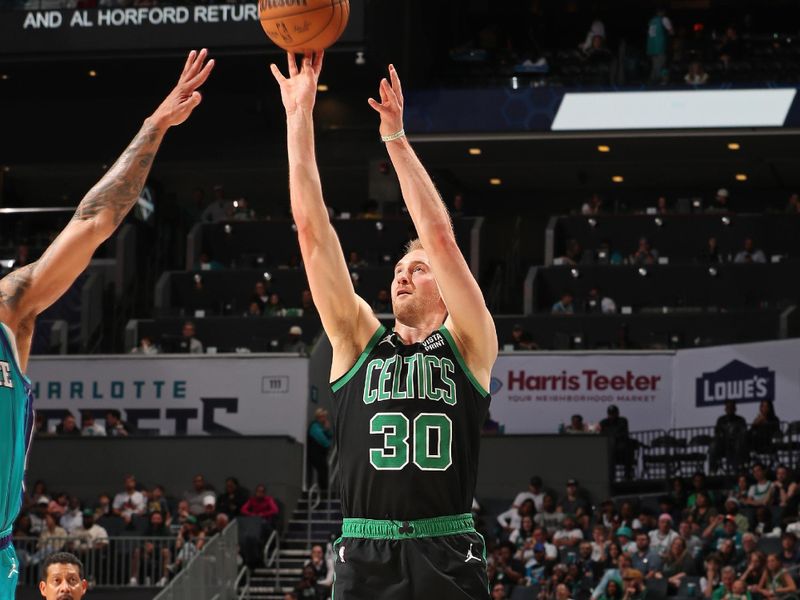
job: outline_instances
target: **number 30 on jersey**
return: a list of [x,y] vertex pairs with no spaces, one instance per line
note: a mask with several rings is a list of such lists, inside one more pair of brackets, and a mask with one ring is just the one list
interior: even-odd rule
[[370,449],[370,462],[376,470],[401,470],[409,464],[409,453],[413,454],[413,462],[416,467],[424,471],[445,471],[451,466],[452,422],[447,415],[439,413],[420,413],[411,423],[408,417],[402,413],[394,412],[376,413],[370,421],[370,435],[383,435],[383,447]]

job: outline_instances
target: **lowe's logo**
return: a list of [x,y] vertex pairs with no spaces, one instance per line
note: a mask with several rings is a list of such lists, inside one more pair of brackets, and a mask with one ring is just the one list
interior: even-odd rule
[[700,377],[696,379],[696,406],[700,407],[721,404],[729,400],[739,403],[767,401],[775,400],[775,372],[766,367],[756,368],[738,360],[734,360],[715,372],[705,373]]

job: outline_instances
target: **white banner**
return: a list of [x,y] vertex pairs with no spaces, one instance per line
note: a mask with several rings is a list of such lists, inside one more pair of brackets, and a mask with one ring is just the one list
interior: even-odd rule
[[80,425],[82,411],[91,411],[98,422],[102,422],[108,409],[119,409],[123,419],[133,424],[142,433],[189,434],[289,435],[304,444],[309,391],[308,376],[308,359],[270,355],[202,356],[162,356],[155,357],[116,356],[82,357],[33,357],[29,363],[28,374],[34,385],[35,409],[48,419],[48,426],[53,427],[65,410],[71,411]]
[[715,424],[718,417],[724,415],[724,402],[731,399],[737,403],[737,412],[750,423],[756,415],[761,400],[774,400],[775,413],[782,422],[800,420],[800,339],[716,347],[692,350],[679,351],[675,357],[673,415],[674,427],[710,426]]
[[534,353],[530,354],[502,354],[493,368],[491,417],[501,425],[506,433],[557,433],[561,424],[569,424],[571,415],[581,414],[586,424],[596,424],[606,416],[608,406],[614,404],[627,419],[631,430],[661,429],[667,428],[671,418],[672,354],[588,353]]

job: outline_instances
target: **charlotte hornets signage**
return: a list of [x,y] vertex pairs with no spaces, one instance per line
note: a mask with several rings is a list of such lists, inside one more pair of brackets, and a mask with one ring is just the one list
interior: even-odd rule
[[[58,357],[32,357],[28,375],[32,379],[35,410],[45,418],[47,428],[52,429],[68,411],[80,423],[88,411],[101,422],[108,410],[115,409],[142,434],[184,435],[211,434],[240,435],[288,435],[303,443],[305,439],[306,416],[308,397],[308,359],[270,355],[203,356],[195,357],[161,355],[153,357],[122,356]],[[0,386],[3,380],[0,366]]]
[[775,372],[766,367],[755,368],[739,360],[733,360],[715,372],[705,373],[696,380],[696,403],[697,407],[718,404],[722,404],[730,400],[738,403],[745,402],[775,401]]

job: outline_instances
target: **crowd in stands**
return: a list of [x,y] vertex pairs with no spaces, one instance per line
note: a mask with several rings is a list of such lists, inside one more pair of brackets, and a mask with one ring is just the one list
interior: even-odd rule
[[529,597],[541,600],[635,599],[674,596],[724,600],[783,597],[797,590],[800,555],[798,509],[800,505],[800,490],[790,470],[780,464],[772,474],[760,462],[739,476],[734,486],[711,488],[703,473],[696,473],[689,482],[674,477],[664,495],[639,498],[606,499],[597,504],[572,478],[557,492],[546,487],[540,477],[531,477],[529,488],[518,494],[507,511],[495,516],[483,515],[485,532],[491,543],[488,565],[493,600],[509,598],[517,585],[536,589]]
[[[257,565],[261,558],[261,549],[269,533],[276,527],[280,512],[279,505],[262,484],[258,484],[252,493],[240,485],[236,477],[228,477],[219,492],[199,474],[193,478],[191,486],[179,495],[172,495],[160,485],[142,485],[133,474],[126,476],[121,489],[115,493],[103,493],[93,499],[82,499],[63,491],[50,492],[45,482],[37,481],[25,494],[21,512],[14,526],[13,535],[21,571],[36,568],[49,553],[67,550],[89,559],[90,564],[99,564],[116,538],[137,537],[136,543],[126,546],[129,550],[126,563],[129,585],[164,585],[201,549],[208,539],[221,532],[233,520],[240,519],[240,559],[249,566]],[[139,543],[138,538],[148,538]],[[158,568],[152,568],[155,560]]]

